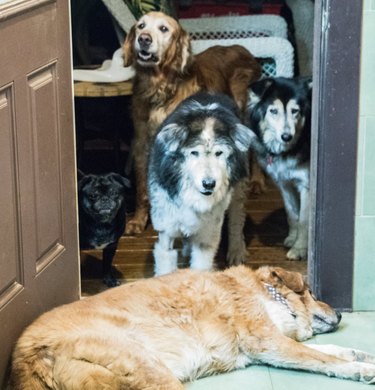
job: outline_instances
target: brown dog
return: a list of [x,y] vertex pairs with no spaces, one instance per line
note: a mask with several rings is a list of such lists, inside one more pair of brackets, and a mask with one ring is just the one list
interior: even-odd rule
[[341,316],[326,304],[318,301],[313,297],[300,274],[273,267],[264,267],[254,271],[243,265],[218,272],[179,271],[162,277],[139,281],[118,287],[97,295],[53,310],[43,315],[27,328],[18,341],[13,356],[11,379],[14,390],[91,389],[146,389],[183,390],[182,382],[209,375],[263,363],[278,367],[303,370],[375,384],[375,357],[362,352],[335,346],[307,345],[298,342],[317,334],[331,331],[337,328]]
[[170,114],[181,101],[200,90],[226,94],[233,97],[240,109],[244,109],[247,98],[247,88],[250,83],[258,79],[261,74],[261,68],[255,59],[244,47],[237,45],[228,47],[214,46],[196,56],[192,56],[189,36],[176,20],[160,12],[152,12],[143,16],[130,30],[125,40],[124,47],[125,66],[133,65],[136,71],[133,87],[132,109],[135,132],[133,151],[135,162],[136,184],[136,211],[134,217],[128,221],[125,232],[129,234],[139,233],[143,231],[147,222],[149,210],[146,185],[147,163],[150,142],[162,121]]

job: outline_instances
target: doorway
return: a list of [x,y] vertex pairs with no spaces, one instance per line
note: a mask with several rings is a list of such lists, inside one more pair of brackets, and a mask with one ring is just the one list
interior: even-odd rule
[[[316,295],[338,308],[348,310],[352,309],[352,291],[354,220],[355,174],[356,164],[356,133],[358,113],[359,57],[362,5],[346,0],[342,2],[326,0],[314,3],[314,42],[313,63],[314,88],[313,92],[312,183],[312,194],[309,255],[308,263],[296,262],[285,263],[285,267],[306,273]],[[141,237],[123,237],[120,245],[117,264],[120,277],[130,280],[152,276],[152,246],[157,234],[151,229]],[[263,252],[264,263],[283,257],[279,243],[286,228],[286,223],[279,197],[276,192],[268,194],[276,203],[276,209],[269,210],[269,216],[279,229],[279,236],[275,235],[262,246],[272,248],[270,257]],[[82,254],[83,261],[87,266],[87,279],[83,279],[83,286],[88,285],[88,293],[96,292],[99,287],[94,287],[95,270],[100,270],[100,252],[87,252]],[[247,236],[248,242],[253,239],[254,221],[248,219],[249,232]],[[249,264],[255,260],[250,246]],[[267,223],[271,222],[263,215],[262,220]],[[266,196],[262,202],[268,202]],[[219,250],[219,264],[221,254]],[[140,261],[140,255],[144,260]]]

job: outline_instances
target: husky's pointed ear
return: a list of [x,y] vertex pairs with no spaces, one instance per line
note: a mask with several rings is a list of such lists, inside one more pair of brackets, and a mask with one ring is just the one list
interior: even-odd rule
[[176,123],[170,123],[161,128],[159,132],[156,137],[156,144],[165,148],[168,152],[172,153],[176,152],[178,148],[179,148],[187,138],[188,134],[188,130],[181,126]]
[[242,152],[247,152],[252,142],[256,136],[254,132],[247,127],[239,123],[237,124],[236,125],[235,129],[236,130],[231,133],[231,137],[233,140],[237,148]]
[[249,106],[251,107],[258,103],[262,98],[267,89],[272,85],[273,85],[274,81],[272,78],[266,78],[261,80],[260,80],[250,84],[249,91]]
[[313,86],[312,76],[301,76],[297,78],[297,79],[300,85],[301,85],[307,89],[307,90],[311,91]]

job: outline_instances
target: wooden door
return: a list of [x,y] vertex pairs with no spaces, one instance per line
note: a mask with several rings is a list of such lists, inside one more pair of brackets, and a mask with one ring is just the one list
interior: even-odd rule
[[53,307],[79,298],[80,292],[77,229],[74,131],[73,124],[69,16],[69,0],[0,0],[0,184],[0,254],[0,388],[3,382],[13,344],[22,331],[36,316]]

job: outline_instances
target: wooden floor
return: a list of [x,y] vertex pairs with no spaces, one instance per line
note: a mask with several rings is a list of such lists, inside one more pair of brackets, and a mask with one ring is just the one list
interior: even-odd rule
[[[287,233],[287,224],[282,201],[278,190],[269,184],[268,189],[264,194],[257,196],[249,195],[246,205],[247,215],[245,230],[245,237],[249,255],[246,265],[256,268],[262,265],[277,265],[306,274],[307,266],[306,261],[289,261],[285,259],[286,249],[281,245]],[[153,276],[153,258],[152,251],[157,235],[150,224],[144,233],[136,236],[123,236],[120,241],[116,255],[113,262],[115,270],[115,275],[123,283]],[[82,292],[83,296],[91,295],[107,289],[101,280],[101,251],[90,250],[81,252],[81,266]],[[225,231],[226,227],[224,224],[223,237],[216,259],[217,268],[225,268],[225,258],[226,248]],[[182,260],[179,267],[187,267],[188,263]]]

